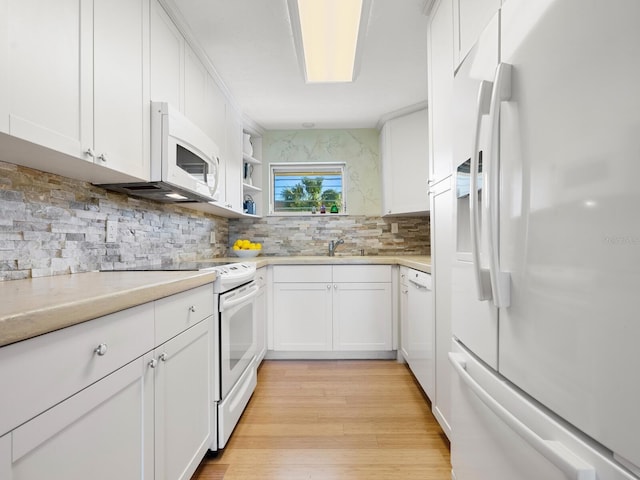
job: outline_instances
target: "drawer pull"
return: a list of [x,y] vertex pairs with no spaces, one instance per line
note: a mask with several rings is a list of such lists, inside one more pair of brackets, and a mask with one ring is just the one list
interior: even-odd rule
[[94,349],[94,353],[98,355],[99,356],[104,356],[107,352],[107,346],[105,343],[101,343]]
[[195,313],[196,310],[195,305],[194,307],[193,305],[189,307],[189,311],[193,313]]

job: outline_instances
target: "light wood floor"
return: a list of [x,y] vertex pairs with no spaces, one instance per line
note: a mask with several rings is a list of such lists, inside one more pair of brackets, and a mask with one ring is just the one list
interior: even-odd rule
[[259,371],[257,389],[224,451],[216,457],[206,457],[191,480],[270,480],[350,480],[354,479],[451,480],[448,442],[430,411],[430,406],[406,366],[393,361],[272,361],[264,361]]

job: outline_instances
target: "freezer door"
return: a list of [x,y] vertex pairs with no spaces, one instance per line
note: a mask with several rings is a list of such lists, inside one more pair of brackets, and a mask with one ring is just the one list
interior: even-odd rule
[[586,438],[582,438],[517,391],[479,361],[459,344],[455,342],[450,361],[455,372],[452,384],[453,404],[451,453],[453,477],[457,480],[611,480],[636,480],[633,476],[590,445]]
[[507,1],[502,10],[501,61],[512,65],[511,99],[501,103],[500,133],[501,191],[500,255],[502,267],[511,274],[511,307],[500,309],[499,370],[501,374],[566,420],[626,460],[640,467],[640,395],[638,341],[640,334],[638,315],[640,308],[640,123],[640,3],[636,0],[587,1],[581,0]]

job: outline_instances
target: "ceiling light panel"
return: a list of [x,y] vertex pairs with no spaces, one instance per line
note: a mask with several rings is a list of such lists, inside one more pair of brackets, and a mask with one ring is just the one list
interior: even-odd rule
[[306,81],[310,83],[323,82],[353,82],[355,61],[361,22],[361,15],[363,11],[363,0],[297,0],[297,6],[304,58]]

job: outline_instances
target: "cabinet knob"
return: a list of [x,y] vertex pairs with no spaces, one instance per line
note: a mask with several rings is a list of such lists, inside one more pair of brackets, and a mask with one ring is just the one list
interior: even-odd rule
[[149,361],[148,366],[151,368],[156,368],[157,364],[157,360],[154,358]]
[[102,153],[96,158],[100,161],[106,164],[107,160],[106,154]]
[[168,354],[165,352],[164,352],[159,356],[159,360],[163,362],[166,362],[168,359]]
[[94,353],[99,356],[104,356],[107,352],[107,346],[105,343],[101,343],[94,349]]
[[94,150],[92,148],[88,148],[85,152],[86,155],[92,158],[96,158],[94,157],[96,156]]
[[189,311],[192,313],[195,313],[196,311],[196,309],[194,305],[193,305],[189,307]]
[[329,291],[331,289],[331,285],[328,285],[326,286]]
[[334,284],[334,289],[337,290],[338,289],[338,285],[336,284]]

